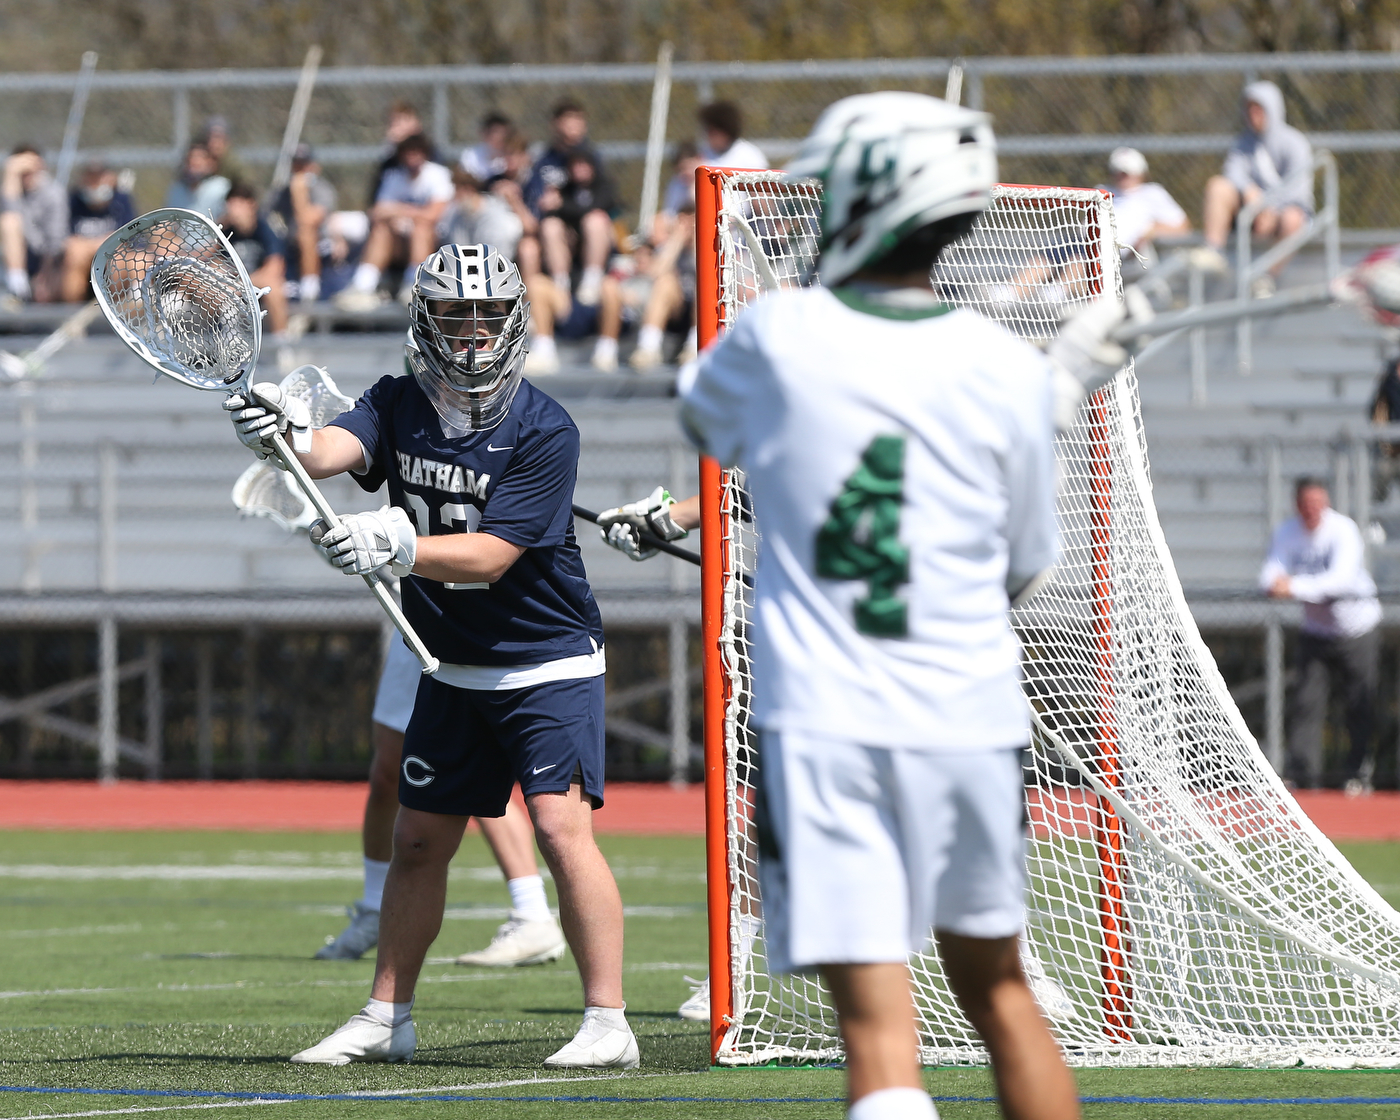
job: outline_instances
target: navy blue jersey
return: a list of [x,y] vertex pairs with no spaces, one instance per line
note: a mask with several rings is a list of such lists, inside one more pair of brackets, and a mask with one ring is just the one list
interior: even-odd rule
[[387,481],[391,504],[404,508],[422,535],[481,531],[523,547],[525,551],[496,584],[447,585],[414,574],[402,580],[403,611],[429,648],[442,662],[486,666],[530,665],[593,652],[603,641],[601,621],[574,534],[572,504],[579,450],[579,432],[567,412],[550,397],[523,381],[505,419],[493,429],[459,438],[444,437],[437,413],[412,376],[384,377],[357,401],[353,409],[330,422],[356,435],[373,465],[357,482],[371,492]]

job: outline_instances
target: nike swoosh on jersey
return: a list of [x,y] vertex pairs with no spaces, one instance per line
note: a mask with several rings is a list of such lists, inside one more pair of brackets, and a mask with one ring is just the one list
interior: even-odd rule
[[488,446],[487,450],[491,452],[497,452],[514,449],[514,445],[511,445],[503,447],[495,447],[488,442]]
[[540,767],[535,767],[533,770],[533,775],[537,775],[550,769],[556,768],[557,764],[549,764],[551,765]]

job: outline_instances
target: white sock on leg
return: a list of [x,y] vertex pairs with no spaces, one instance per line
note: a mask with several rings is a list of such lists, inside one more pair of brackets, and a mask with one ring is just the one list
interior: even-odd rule
[[660,352],[664,338],[664,332],[662,328],[651,324],[644,324],[639,328],[638,339],[638,349],[653,352]]
[[864,1096],[851,1105],[847,1114],[847,1120],[938,1120],[938,1113],[930,1097],[924,1090],[908,1087],[897,1087],[874,1091]]
[[351,287],[357,291],[369,293],[375,291],[381,277],[381,270],[376,266],[366,263],[361,263],[356,268],[352,278]]
[[547,921],[552,919],[545,892],[544,882],[540,874],[507,880],[507,885],[510,892],[513,910],[527,921]]
[[387,1026],[394,1027],[400,1026],[410,1021],[414,999],[402,1003],[385,1001],[369,998],[363,1013]]
[[319,300],[321,288],[321,277],[317,274],[308,274],[301,277],[299,289],[301,302],[314,302]]
[[544,360],[552,359],[557,357],[557,349],[554,337],[550,335],[537,335],[530,341],[530,350]]
[[599,335],[595,342],[594,353],[594,362],[616,360],[618,348],[618,340],[604,335]]
[[382,898],[386,876],[390,865],[388,861],[377,861],[365,857],[363,861],[364,867],[364,892],[359,904],[366,910],[380,911],[382,904]]

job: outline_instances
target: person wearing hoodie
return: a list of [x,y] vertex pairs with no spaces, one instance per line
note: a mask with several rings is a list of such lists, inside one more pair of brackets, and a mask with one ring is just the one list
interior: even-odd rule
[[[1285,123],[1284,97],[1274,82],[1256,81],[1245,86],[1242,99],[1245,128],[1229,151],[1220,174],[1208,180],[1204,200],[1204,234],[1206,246],[1200,257],[1216,271],[1226,271],[1223,253],[1237,214],[1246,206],[1267,194],[1267,205],[1256,214],[1253,224],[1254,237],[1280,240],[1302,229],[1314,213],[1312,145],[1301,131]],[[1255,296],[1272,294],[1277,276],[1288,261],[1282,260],[1255,281]]]

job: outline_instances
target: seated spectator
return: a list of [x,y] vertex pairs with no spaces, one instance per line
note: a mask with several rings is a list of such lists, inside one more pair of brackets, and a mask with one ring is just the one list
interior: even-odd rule
[[1161,184],[1147,181],[1148,163],[1142,153],[1133,148],[1121,147],[1111,153],[1108,164],[1112,180],[1111,190],[1117,235],[1123,256],[1127,257],[1132,249],[1146,253],[1158,237],[1188,233],[1192,225],[1185,212]]
[[376,202],[370,212],[371,230],[349,288],[337,300],[348,310],[367,310],[379,304],[377,292],[382,272],[397,262],[403,265],[403,283],[411,286],[418,265],[437,247],[437,226],[455,193],[449,169],[430,160],[432,145],[422,134],[411,134],[397,145],[398,164],[385,172]]
[[641,245],[634,254],[630,274],[611,274],[604,280],[599,319],[599,335],[592,358],[594,368],[609,372],[617,368],[618,341],[624,324],[638,323],[638,341],[630,360],[631,367],[642,372],[660,365],[665,332],[668,326],[676,330],[691,329],[686,343],[682,347],[681,360],[686,360],[686,350],[693,358],[695,349],[693,314],[695,291],[694,238],[694,206],[686,206],[671,225],[665,241],[654,252],[650,245]]
[[15,300],[53,301],[59,294],[59,269],[69,229],[67,193],[49,175],[43,158],[33,145],[24,144],[16,147],[6,161],[0,183],[0,243],[3,247],[7,289]]
[[687,208],[693,210],[695,203],[695,172],[704,162],[700,155],[699,147],[693,140],[682,140],[677,146],[674,159],[674,173],[667,185],[658,214],[666,216],[668,221]]
[[718,101],[702,106],[698,112],[703,138],[701,149],[704,164],[712,167],[761,170],[770,167],[766,157],[756,145],[742,138],[742,113],[735,103],[727,101]]
[[[1228,267],[1222,254],[1239,211],[1263,197],[1267,203],[1254,217],[1252,235],[1262,239],[1283,239],[1299,231],[1309,222],[1314,212],[1312,146],[1302,132],[1286,124],[1283,95],[1273,82],[1258,81],[1245,86],[1242,100],[1246,127],[1228,153],[1221,173],[1207,181],[1204,200],[1204,235],[1206,248],[1196,255],[1201,267],[1223,272]],[[1286,258],[1254,282],[1255,296],[1271,295]]]
[[527,293],[530,301],[531,341],[524,368],[526,374],[537,376],[558,373],[560,368],[556,336],[568,340],[581,340],[595,333],[599,327],[600,309],[598,305],[587,305],[574,298],[569,288],[555,283],[553,278],[538,271],[526,281]]
[[452,179],[456,192],[438,225],[438,239],[440,244],[491,244],[505,257],[513,261],[523,230],[522,222],[509,205],[496,196],[484,193],[482,183],[462,166],[452,170]]
[[[598,304],[605,267],[613,246],[612,214],[608,211],[616,197],[601,160],[587,139],[587,117],[580,103],[567,98],[557,103],[552,110],[550,145],[537,160],[524,193],[526,202],[541,220],[540,238],[543,268],[548,271],[555,287],[570,292],[576,265],[581,271],[577,291],[577,301],[590,307]],[[571,181],[570,160],[581,155],[591,167],[591,179]],[[601,201],[579,213],[569,223],[558,219],[560,209],[570,210],[590,196]],[[566,190],[574,192],[570,201],[562,198]]]
[[492,195],[507,204],[522,224],[522,236],[516,249],[516,262],[524,279],[539,272],[541,257],[538,236],[539,221],[535,213],[525,201],[524,189],[532,174],[533,162],[528,141],[524,135],[513,129],[504,144],[504,171],[487,182],[486,187]]
[[493,110],[483,117],[480,124],[480,142],[463,150],[459,165],[481,183],[487,183],[507,170],[506,146],[514,131],[510,118],[498,110]]
[[273,202],[269,218],[275,229],[286,240],[288,276],[296,282],[298,299],[305,303],[316,302],[321,296],[321,257],[330,253],[324,232],[328,218],[336,209],[337,193],[333,185],[321,176],[321,168],[310,145],[300,143],[293,154],[290,179]]
[[62,298],[69,303],[88,299],[91,266],[98,248],[111,233],[136,217],[135,206],[130,195],[118,189],[116,174],[99,160],[82,167],[78,187],[69,193],[70,234],[65,244],[62,283]]
[[217,220],[222,211],[225,197],[230,187],[230,181],[218,173],[218,163],[204,143],[194,142],[188,149],[179,176],[171,183],[165,198],[165,206],[194,210]]
[[197,138],[197,142],[202,143],[216,162],[218,174],[231,182],[240,181],[251,183],[254,179],[243,162],[231,148],[230,135],[227,119],[221,115],[215,115],[208,118],[204,129]]
[[[391,169],[400,166],[399,143],[411,136],[426,137],[421,117],[416,106],[405,100],[399,99],[391,103],[386,124],[383,154],[374,171],[366,201],[366,209],[372,209],[378,200],[384,178]],[[447,162],[438,152],[435,145],[429,141],[428,159],[432,162],[442,164]]]
[[286,246],[259,211],[256,192],[248,183],[239,182],[230,185],[220,225],[248,273],[254,287],[270,289],[261,299],[268,313],[268,324],[275,340],[286,332],[288,315],[285,287]]

